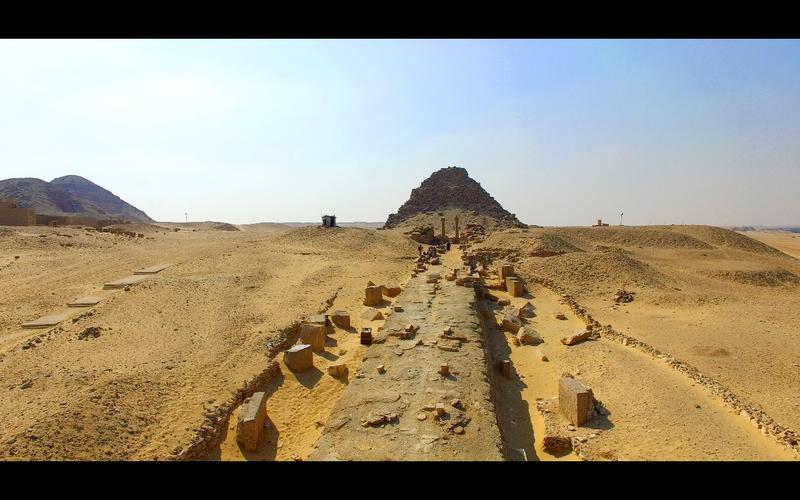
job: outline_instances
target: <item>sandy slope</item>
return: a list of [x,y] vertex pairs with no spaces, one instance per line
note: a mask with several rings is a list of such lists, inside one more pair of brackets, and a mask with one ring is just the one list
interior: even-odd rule
[[[0,375],[7,397],[0,399],[0,459],[148,459],[165,456],[190,441],[203,422],[206,407],[224,399],[267,365],[267,343],[279,330],[319,309],[322,302],[336,294],[339,300],[356,301],[367,280],[392,281],[407,273],[416,245],[393,233],[350,229],[326,230],[308,227],[277,234],[204,230],[156,233],[135,239],[104,233],[91,233],[74,228],[0,228]],[[18,325],[41,315],[62,311],[67,300],[87,294],[100,294],[106,299],[86,315],[48,331],[21,330]],[[99,291],[104,282],[131,274],[133,270],[165,261],[174,265],[128,291]],[[88,327],[102,327],[99,337],[77,338]]]
[[762,242],[796,258],[800,259],[800,234],[783,231],[748,231],[740,233],[744,235]]
[[[537,276],[550,279],[568,291],[597,320],[689,363],[739,396],[759,406],[778,422],[797,431],[800,427],[800,417],[796,411],[800,403],[800,339],[797,328],[800,323],[800,261],[750,238],[723,229],[700,226],[665,226],[634,228],[554,228],[496,233],[476,247],[498,259],[514,259],[519,275],[530,278]],[[634,302],[616,306],[613,301],[615,291],[621,286],[636,293]],[[602,360],[587,351],[580,364],[590,373],[598,368]],[[637,410],[644,422],[655,422],[665,410],[651,411],[649,417],[634,406],[629,406],[631,411]],[[686,411],[682,418],[703,427],[703,413]],[[653,401],[662,399],[663,390],[653,390]],[[637,361],[632,359],[616,366],[635,366]],[[620,371],[614,377],[629,377],[630,373]]]

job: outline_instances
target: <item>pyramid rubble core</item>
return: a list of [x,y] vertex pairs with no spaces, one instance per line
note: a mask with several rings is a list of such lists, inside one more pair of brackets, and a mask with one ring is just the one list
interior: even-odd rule
[[454,166],[444,168],[435,172],[418,187],[412,190],[410,197],[399,209],[397,213],[390,214],[384,226],[386,229],[395,227],[400,223],[418,214],[453,209],[460,209],[496,219],[500,225],[524,228],[528,226],[519,221],[515,215],[508,212],[477,182],[470,177],[466,169]]

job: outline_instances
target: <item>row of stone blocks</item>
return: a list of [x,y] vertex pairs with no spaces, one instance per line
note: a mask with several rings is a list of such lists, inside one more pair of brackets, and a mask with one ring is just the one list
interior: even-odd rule
[[313,366],[313,352],[320,352],[324,351],[327,331],[327,327],[334,324],[342,328],[350,328],[350,315],[345,311],[339,310],[334,313],[332,317],[332,322],[326,315],[322,314],[313,315],[308,321],[300,325],[300,337],[301,343],[294,346],[284,352],[284,362],[292,371],[301,372],[308,370]]
[[525,291],[524,283],[520,278],[515,275],[513,265],[506,263],[500,265],[499,274],[502,282],[509,294],[513,297],[518,297],[524,295]]
[[390,297],[396,297],[401,291],[400,286],[395,284],[385,285],[370,285],[365,288],[365,294],[364,305],[370,307],[378,305],[383,301],[383,295]]

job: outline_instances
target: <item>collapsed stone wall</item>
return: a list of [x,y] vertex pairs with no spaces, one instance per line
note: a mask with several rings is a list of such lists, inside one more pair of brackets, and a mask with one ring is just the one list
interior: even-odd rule
[[756,405],[740,398],[727,388],[718,382],[702,374],[698,369],[679,359],[631,336],[618,332],[609,325],[602,325],[592,317],[590,313],[562,288],[550,279],[533,275],[529,277],[530,281],[537,283],[556,293],[568,308],[587,325],[591,325],[593,331],[598,333],[603,338],[633,348],[650,356],[655,359],[666,362],[670,367],[679,371],[697,383],[707,388],[716,396],[723,400],[723,404],[731,408],[747,419],[766,436],[772,437],[781,445],[800,455],[800,441],[796,432],[778,423]]
[[[300,336],[300,328],[304,320],[297,320],[289,326],[278,331],[275,338],[268,343],[269,348],[268,355],[269,362],[264,369],[248,381],[244,381],[241,387],[237,389],[225,402],[206,411],[204,423],[195,432],[194,438],[186,445],[176,447],[168,457],[168,460],[176,460],[180,461],[195,460],[204,457],[211,449],[221,444],[224,431],[227,427],[233,411],[256,392],[261,387],[279,373],[279,364],[274,360],[277,355],[290,348]],[[323,314],[331,307],[338,295],[338,290],[323,303],[317,314]]]

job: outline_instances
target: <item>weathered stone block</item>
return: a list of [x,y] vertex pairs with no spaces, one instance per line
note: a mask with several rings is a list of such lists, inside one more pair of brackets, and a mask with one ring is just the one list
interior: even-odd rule
[[297,344],[284,352],[284,361],[291,371],[302,372],[310,369],[313,365],[313,351],[311,346],[306,344]]
[[506,284],[506,288],[509,294],[513,297],[521,297],[524,293],[524,284],[519,278],[513,277],[507,277],[505,280]]
[[380,320],[384,318],[382,313],[378,310],[372,307],[368,307],[361,313],[360,318],[365,320],[370,321]]
[[513,265],[509,264],[505,263],[507,264],[501,264],[499,272],[501,280],[505,280],[508,277],[513,276],[515,275]]
[[236,440],[246,451],[255,451],[258,447],[261,436],[263,430],[263,426],[267,416],[266,407],[266,392],[256,392],[249,398],[243,404],[238,418],[236,430]]
[[317,314],[311,316],[308,321],[310,323],[321,324],[325,326],[329,326],[331,323],[330,321],[325,314]]
[[562,344],[570,346],[575,344],[590,337],[592,332],[588,330],[580,332],[578,332],[572,335],[565,337],[560,340]]
[[335,378],[340,378],[338,377],[346,376],[349,370],[346,364],[342,363],[340,364],[330,365],[328,368],[328,373]]
[[301,341],[305,344],[310,345],[315,352],[324,351],[326,334],[324,324],[321,325],[316,323],[303,323],[301,326],[300,335]]
[[537,345],[543,343],[544,341],[536,330],[535,330],[530,326],[525,326],[517,333],[517,338],[521,344],[526,345]]
[[348,312],[343,310],[338,310],[333,314],[332,319],[333,323],[338,327],[346,329],[350,328],[350,316]]
[[369,306],[373,306],[377,305],[381,303],[383,299],[382,294],[382,288],[379,286],[368,286],[365,290],[365,296],[364,305]]
[[535,306],[529,302],[526,302],[523,306],[518,309],[517,313],[519,318],[532,318],[536,316],[535,310]]
[[517,333],[522,326],[522,322],[514,313],[509,312],[504,315],[502,322],[502,326],[503,330],[513,333]]
[[593,397],[592,391],[582,383],[573,378],[567,377],[562,377],[559,382],[559,408],[562,415],[574,425],[580,426],[588,420],[590,408],[592,407]]
[[389,297],[395,297],[400,294],[402,290],[400,286],[395,284],[384,285],[382,293]]

